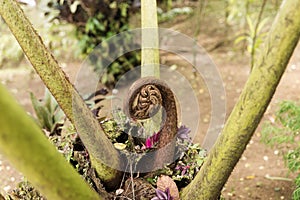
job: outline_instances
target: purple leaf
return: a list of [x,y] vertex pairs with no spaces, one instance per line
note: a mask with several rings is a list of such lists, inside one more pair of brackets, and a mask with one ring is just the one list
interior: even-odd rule
[[160,133],[159,131],[158,133],[156,133],[152,136],[154,144],[155,143],[159,141]]
[[165,192],[158,189],[156,189],[156,194],[158,198],[158,199],[163,200],[167,200],[168,198],[168,196]]
[[171,196],[169,188],[167,188],[165,193],[167,194],[167,200],[173,200],[173,197]]
[[178,138],[184,140],[189,140],[189,141],[191,140],[189,136],[189,134],[191,131],[191,129],[186,127],[185,125],[181,125],[178,130],[177,135]]
[[154,197],[150,200],[161,200],[157,197]]

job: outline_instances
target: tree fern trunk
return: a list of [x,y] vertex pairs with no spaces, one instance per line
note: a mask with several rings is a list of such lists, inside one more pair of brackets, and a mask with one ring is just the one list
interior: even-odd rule
[[[35,69],[66,115],[73,124],[76,120],[74,115],[80,110],[81,117],[76,116],[79,123],[75,128],[79,128],[80,137],[91,155],[94,158],[92,163],[101,179],[110,187],[116,186],[119,182],[121,173],[116,170],[120,163],[117,151],[115,149],[108,138],[104,134],[99,124],[90,111],[64,73],[53,56],[45,46],[40,38],[26,17],[16,1],[12,0],[0,0],[0,14],[7,24],[22,48],[24,52]],[[109,155],[110,167],[102,163],[102,159],[108,157]]]
[[61,200],[72,199],[76,200],[97,199],[102,199],[96,192],[91,189],[71,166],[66,161],[61,154],[59,154],[54,146],[49,142],[40,129],[35,123],[8,93],[2,85],[0,85],[0,149],[15,167],[22,172],[35,187],[44,195],[49,199]]
[[188,200],[189,199],[213,200],[218,199],[222,189],[232,171],[245,149],[260,121],[269,103],[284,72],[295,47],[299,41],[300,33],[300,0],[295,0],[291,1],[287,0],[283,3],[278,13],[267,38],[264,44],[264,47],[256,61],[252,72],[237,103],[228,119],[220,136],[212,149],[208,157],[200,171],[190,185],[183,190],[182,195],[182,199]]

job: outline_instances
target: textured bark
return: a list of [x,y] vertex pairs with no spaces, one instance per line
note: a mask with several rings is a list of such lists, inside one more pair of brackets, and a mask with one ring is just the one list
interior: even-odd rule
[[236,164],[241,156],[259,123],[268,105],[285,70],[289,60],[299,40],[300,34],[300,0],[284,0],[282,5],[274,21],[267,37],[260,55],[258,56],[251,74],[237,103],[227,121],[223,130],[200,171],[190,185],[183,190],[181,195],[182,199],[198,199],[213,200],[218,199],[222,189]]
[[0,86],[0,150],[10,161],[17,169],[21,171],[38,190],[49,199],[61,200],[72,199],[76,200],[97,199],[102,199],[96,192],[91,189],[88,185],[67,162],[62,155],[58,153],[55,147],[51,145],[40,129],[36,124],[16,102],[13,98],[5,89],[1,84]]
[[[111,187],[117,185],[120,179],[121,173],[116,170],[119,165],[119,158],[117,152],[109,140],[105,135],[96,119],[94,117],[64,73],[48,49],[46,48],[41,39],[32,26],[15,0],[0,0],[0,14],[7,24],[22,48],[24,52],[35,69],[66,115],[72,123],[77,123],[76,129],[77,128],[81,138],[92,157],[94,158],[92,163],[101,179]],[[101,162],[102,158],[109,158],[109,167]],[[79,110],[82,112],[73,112]],[[75,117],[74,114],[78,114]],[[33,152],[33,157],[35,152]]]

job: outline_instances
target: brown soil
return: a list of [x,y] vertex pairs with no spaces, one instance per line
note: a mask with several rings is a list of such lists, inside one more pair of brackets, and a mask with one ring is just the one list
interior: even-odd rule
[[[294,178],[293,174],[288,175],[286,167],[285,167],[281,156],[277,154],[275,150],[268,147],[260,142],[260,128],[258,128],[239,162],[235,168],[222,192],[225,199],[257,199],[268,200],[291,199],[291,195],[294,188],[293,181],[279,180],[275,177]],[[249,74],[249,66],[248,62],[249,58],[245,55],[237,56],[240,58],[233,58],[232,53],[223,50],[219,50],[210,53],[210,55],[218,67],[224,82],[226,90],[227,114],[228,116],[236,102],[245,82]],[[38,97],[43,97],[44,87],[38,76],[33,72],[27,63],[23,63],[22,67],[14,69],[4,69],[0,70],[0,80],[11,92],[22,106],[30,113],[33,111],[29,96],[29,92],[33,92]],[[300,93],[295,91],[300,85],[300,46],[298,46],[291,60],[272,101],[262,121],[263,122],[273,116],[276,107],[276,103],[282,100],[290,100],[299,101],[300,97]],[[15,186],[15,184],[21,180],[21,175],[13,169],[3,155],[0,155],[0,193],[4,194]],[[80,66],[79,62],[69,63],[63,65],[66,72],[73,81],[77,71]],[[210,39],[206,36],[201,34],[200,39]],[[207,126],[207,122],[203,122],[203,127]]]

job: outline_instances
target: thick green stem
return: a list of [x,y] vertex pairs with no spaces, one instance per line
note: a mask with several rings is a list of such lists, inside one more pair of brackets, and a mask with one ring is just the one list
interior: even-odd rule
[[9,158],[10,162],[27,177],[30,182],[44,195],[49,199],[61,200],[72,199],[76,200],[97,199],[102,199],[96,192],[91,189],[88,185],[66,161],[61,154],[59,154],[53,145],[51,145],[40,129],[35,123],[17,103],[9,93],[5,89],[1,84],[0,86],[0,150],[5,156]]
[[142,36],[142,47],[141,76],[143,77],[152,76],[158,78],[159,78],[160,74],[159,61],[159,39],[158,28],[157,15],[156,0],[141,0],[141,14]]
[[[159,52],[159,36],[157,16],[157,7],[156,0],[141,0],[141,20],[142,32],[141,67],[141,77],[147,77],[149,76],[158,78],[160,77]],[[154,132],[158,132],[160,128],[160,124],[162,119],[161,117],[162,113],[157,111],[157,114],[150,119],[144,120],[144,127],[146,131],[146,135],[151,136]]]
[[[7,24],[22,48],[24,52],[35,69],[66,115],[70,120],[77,128],[81,138],[89,152],[93,157],[93,164],[99,176],[104,182],[109,183],[114,186],[118,183],[121,173],[116,170],[119,164],[119,158],[117,152],[102,130],[99,124],[90,111],[64,73],[52,55],[50,51],[46,48],[41,39],[34,29],[29,21],[26,17],[16,1],[10,0],[0,0],[0,14]],[[109,167],[102,163],[102,159],[109,156],[110,160]],[[77,113],[78,109],[82,112]]]
[[237,103],[228,119],[220,136],[211,151],[204,165],[191,184],[182,191],[182,199],[187,200],[189,199],[212,200],[218,199],[222,189],[236,164],[241,156],[259,123],[268,105],[285,70],[289,60],[299,40],[300,34],[300,0],[285,0],[282,5],[274,21],[268,36],[251,74]]

